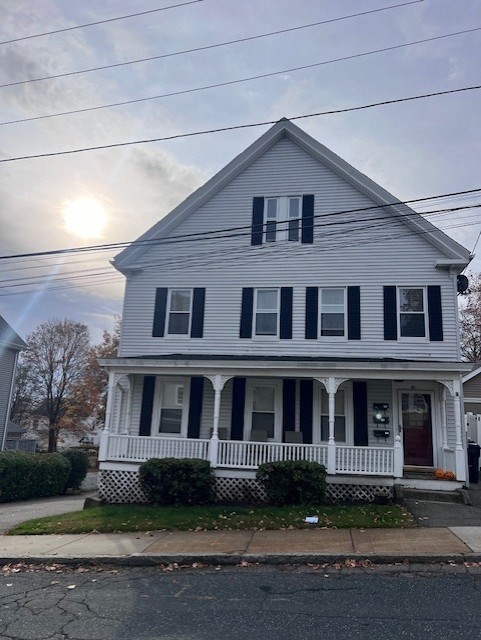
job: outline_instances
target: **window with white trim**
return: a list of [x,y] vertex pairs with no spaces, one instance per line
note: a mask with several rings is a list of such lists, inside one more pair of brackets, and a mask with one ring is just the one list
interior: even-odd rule
[[278,336],[279,332],[279,306],[280,294],[279,289],[256,289],[254,303],[254,334],[257,336]]
[[184,436],[186,434],[188,411],[187,402],[186,383],[183,381],[167,381],[158,379],[156,389],[155,405],[153,414],[154,426],[152,433],[157,433],[160,435]]
[[265,242],[274,242],[284,240],[298,242],[300,239],[302,208],[302,196],[288,196],[286,197],[266,197],[264,203],[264,238]]
[[171,289],[169,292],[167,332],[168,335],[189,335],[190,331],[192,311],[192,289]]
[[267,440],[272,440],[276,441],[280,440],[281,434],[282,412],[282,381],[255,379],[247,380],[246,393],[245,412],[244,416],[245,430],[244,436],[246,440],[250,440],[252,435],[251,431],[265,433]]
[[346,300],[346,288],[321,288],[319,297],[320,321],[320,337],[344,337],[347,335],[346,326],[347,315],[346,310],[347,305]]
[[[335,441],[339,443],[343,443],[347,442],[347,430],[346,407],[346,394],[344,390],[340,389],[335,393],[335,418],[334,433]],[[327,392],[325,389],[321,389],[320,394],[321,416],[321,441],[328,441],[329,437],[329,397]]]
[[399,336],[413,338],[426,338],[426,311],[427,307],[426,300],[426,291],[424,287],[398,287],[398,303],[399,325]]

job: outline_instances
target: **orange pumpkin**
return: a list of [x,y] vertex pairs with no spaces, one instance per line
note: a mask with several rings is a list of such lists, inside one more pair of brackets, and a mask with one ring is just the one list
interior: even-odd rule
[[453,471],[447,470],[449,471],[445,471],[444,476],[445,479],[448,480],[455,480],[455,474]]
[[443,470],[440,468],[436,468],[434,472],[435,477],[438,479],[444,479],[445,475]]

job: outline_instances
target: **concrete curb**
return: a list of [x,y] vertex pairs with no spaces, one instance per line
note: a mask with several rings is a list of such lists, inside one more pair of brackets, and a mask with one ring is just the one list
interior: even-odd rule
[[481,553],[462,554],[456,553],[442,555],[430,554],[409,555],[405,554],[380,554],[367,556],[362,554],[297,554],[288,554],[257,555],[249,554],[198,554],[194,555],[184,554],[134,554],[127,556],[98,556],[94,557],[76,556],[31,556],[19,558],[11,557],[0,557],[0,564],[5,565],[21,563],[38,565],[55,564],[70,566],[84,565],[95,566],[109,565],[125,567],[142,567],[162,565],[191,565],[197,563],[208,566],[236,566],[245,563],[249,564],[278,566],[285,565],[320,564],[343,564],[353,561],[367,567],[371,565],[414,564],[461,564],[466,562],[481,563]]

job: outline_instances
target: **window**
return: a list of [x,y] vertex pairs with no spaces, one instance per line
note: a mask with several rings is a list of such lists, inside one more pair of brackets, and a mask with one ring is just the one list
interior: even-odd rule
[[343,288],[328,288],[324,289],[320,289],[320,333],[321,337],[342,337],[346,335],[346,290]]
[[184,403],[186,396],[184,383],[176,382],[159,381],[157,391],[157,405],[155,414],[156,432],[162,435],[182,435],[185,430],[186,422],[186,413]]
[[[340,443],[347,442],[346,423],[346,394],[344,390],[338,390],[335,396],[335,422],[334,433],[335,441]],[[321,389],[321,441],[328,441],[329,437],[329,398],[325,389]]]
[[399,325],[400,337],[426,337],[426,329],[425,312],[426,308],[425,293],[425,289],[421,287],[416,288],[398,288],[399,293],[398,297],[399,303]]
[[255,303],[254,307],[255,311],[254,317],[255,335],[262,336],[278,336],[279,314],[279,289],[259,289],[255,291]]
[[269,197],[265,198],[264,207],[265,242],[274,242],[282,240],[294,241],[298,242],[300,239],[301,217],[302,208],[300,196],[291,196],[287,197]]
[[247,379],[244,414],[244,438],[249,441],[253,435],[252,432],[256,432],[257,438],[262,432],[268,440],[280,441],[281,437],[282,411],[282,381],[265,379]]
[[170,335],[189,335],[190,331],[192,304],[192,290],[188,289],[170,289],[168,312],[168,324],[167,333]]

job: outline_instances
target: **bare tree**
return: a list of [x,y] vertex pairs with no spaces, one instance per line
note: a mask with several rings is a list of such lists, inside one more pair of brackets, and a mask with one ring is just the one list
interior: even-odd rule
[[470,291],[465,298],[460,311],[461,337],[461,352],[464,359],[470,362],[481,362],[481,274],[469,274]]
[[21,354],[16,369],[15,383],[13,390],[11,407],[10,412],[10,419],[21,427],[28,427],[30,420],[33,401],[32,392],[28,368],[23,361]]
[[48,421],[48,452],[56,451],[59,432],[62,428],[71,428],[73,420],[88,416],[91,412],[91,398],[83,393],[79,393],[79,386],[84,378],[91,350],[88,329],[86,325],[68,320],[51,319],[42,324],[27,337],[28,347],[23,356],[23,363],[27,369],[33,398],[37,407]]

